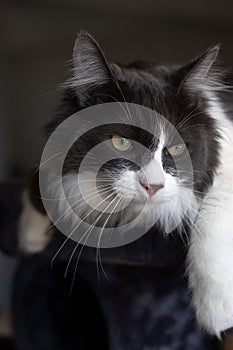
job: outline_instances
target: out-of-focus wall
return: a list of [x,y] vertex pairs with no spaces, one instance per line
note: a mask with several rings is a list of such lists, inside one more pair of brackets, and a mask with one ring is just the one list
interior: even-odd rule
[[[39,126],[51,116],[59,97],[58,84],[64,80],[67,67],[67,61],[71,56],[73,43],[77,33],[82,28],[87,29],[101,44],[108,58],[112,60],[126,62],[140,58],[154,59],[159,62],[174,61],[183,62],[218,42],[222,43],[222,55],[227,65],[232,65],[233,59],[233,2],[229,0],[197,0],[193,1],[179,0],[172,1],[168,0],[118,0],[117,2],[106,0],[93,1],[89,0],[14,0],[9,3],[7,0],[2,12],[3,36],[3,45],[5,53],[4,74],[5,112],[0,115],[5,121],[4,133],[7,137],[5,152],[11,169],[23,171],[27,169],[40,150],[39,133]],[[2,119],[0,126],[4,124]]]

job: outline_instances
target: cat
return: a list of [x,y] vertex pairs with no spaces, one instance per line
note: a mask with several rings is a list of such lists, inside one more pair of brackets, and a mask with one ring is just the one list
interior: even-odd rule
[[[187,263],[187,273],[192,296],[192,302],[199,324],[211,334],[221,337],[221,332],[233,326],[233,210],[233,123],[224,108],[219,95],[226,88],[221,81],[221,72],[215,67],[219,49],[218,45],[209,49],[202,55],[183,65],[158,65],[153,62],[139,61],[126,65],[109,63],[99,45],[87,32],[81,32],[76,41],[73,53],[73,77],[65,84],[63,101],[54,119],[48,122],[44,129],[46,140],[50,138],[54,131],[73,114],[94,106],[118,102],[122,108],[122,113],[128,117],[127,105],[143,106],[163,116],[168,123],[174,126],[181,138],[172,137],[159,118],[155,120],[156,131],[154,135],[144,130],[148,122],[141,117],[142,127],[130,127],[130,125],[110,124],[85,134],[73,144],[66,156],[63,169],[63,180],[69,197],[73,195],[80,199],[81,195],[77,189],[77,174],[84,156],[93,147],[104,141],[108,141],[108,146],[118,159],[107,162],[98,174],[100,183],[106,191],[101,198],[106,201],[106,195],[129,199],[129,205],[118,215],[111,216],[110,225],[115,226],[130,222],[132,213],[136,218],[144,206],[144,219],[137,220],[137,228],[143,230],[159,211],[157,226],[168,235],[170,231],[167,227],[168,222],[179,234],[185,231],[189,239]],[[42,250],[49,241],[53,230],[46,232],[51,223],[40,200],[39,175],[35,172],[28,190],[24,195],[24,208],[22,212],[20,226],[20,246],[23,251],[34,252]],[[54,198],[61,198],[55,178],[48,181],[48,193]],[[89,205],[84,204],[76,210],[83,219],[88,219]],[[149,150],[149,154],[137,153],[137,142]],[[93,223],[98,221],[97,207],[88,220]],[[62,216],[64,208],[62,204],[57,206],[58,216]],[[111,215],[102,215],[102,227],[106,222]],[[187,158],[190,156],[192,168],[185,168]],[[132,159],[143,156],[143,162],[135,163]],[[126,154],[131,156],[131,161],[127,159]],[[97,161],[90,158],[90,163]]]

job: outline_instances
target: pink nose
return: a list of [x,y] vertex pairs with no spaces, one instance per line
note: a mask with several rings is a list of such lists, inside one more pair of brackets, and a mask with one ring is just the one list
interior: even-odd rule
[[151,184],[149,183],[145,180],[140,180],[140,183],[145,189],[149,195],[149,196],[153,196],[156,192],[164,187],[164,184]]

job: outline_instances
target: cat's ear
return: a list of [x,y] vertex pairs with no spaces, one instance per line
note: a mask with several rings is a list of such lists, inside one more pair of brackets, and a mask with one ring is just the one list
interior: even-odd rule
[[186,70],[184,78],[183,78],[179,87],[179,92],[184,89],[190,92],[190,93],[194,93],[203,89],[210,89],[215,88],[216,82],[216,72],[213,71],[213,66],[216,60],[219,53],[220,48],[218,44],[212,48],[208,50],[202,55],[193,61],[188,65],[183,68]]
[[108,82],[111,77],[110,65],[107,61],[99,45],[96,41],[91,35],[84,31],[82,31],[78,36],[75,43],[73,51],[73,77],[70,83],[77,91],[81,92],[97,86],[100,86]]

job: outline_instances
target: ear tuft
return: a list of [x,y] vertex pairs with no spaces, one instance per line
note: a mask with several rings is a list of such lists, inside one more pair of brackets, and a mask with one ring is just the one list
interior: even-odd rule
[[214,65],[218,56],[220,48],[219,44],[208,50],[202,55],[192,62],[191,63],[191,68],[185,76],[180,85],[179,91],[184,88],[188,89],[190,91],[196,91],[201,90],[205,88],[211,90],[216,90],[218,86],[220,86],[218,82],[218,78],[219,74],[212,69]]
[[70,85],[79,91],[82,91],[90,88],[94,86],[102,85],[108,82],[111,75],[109,65],[99,45],[95,39],[91,35],[84,31],[81,31],[78,36],[75,43],[73,51],[73,77],[69,84]]

